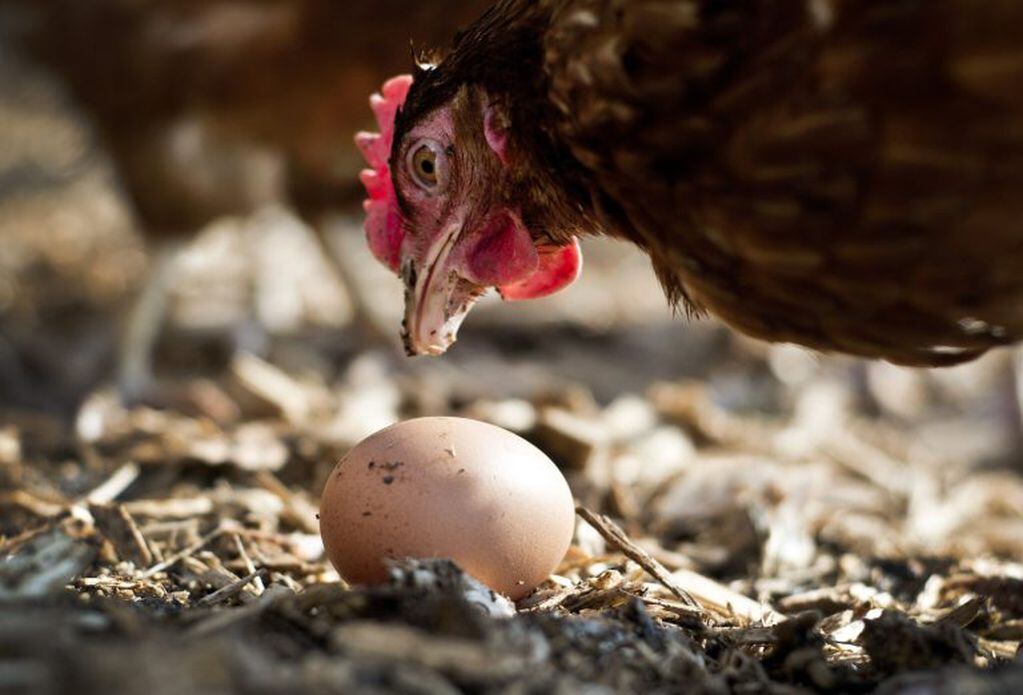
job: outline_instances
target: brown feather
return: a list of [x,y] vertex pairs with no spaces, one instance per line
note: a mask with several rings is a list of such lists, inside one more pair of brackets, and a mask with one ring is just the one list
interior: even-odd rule
[[577,0],[561,7],[546,41],[552,98],[562,111],[559,131],[580,160],[591,162],[602,190],[627,208],[626,234],[648,249],[668,294],[707,308],[750,335],[914,364],[936,364],[971,358],[988,347],[1023,337],[1023,199],[1013,193],[1023,185],[1023,111],[1018,88],[1023,76],[1023,14],[1018,3],[840,1],[808,3],[795,0],[726,3],[655,0]]

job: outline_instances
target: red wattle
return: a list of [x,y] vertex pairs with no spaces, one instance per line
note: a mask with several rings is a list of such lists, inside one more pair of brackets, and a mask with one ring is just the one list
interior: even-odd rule
[[582,256],[578,241],[574,239],[571,243],[563,246],[540,249],[538,266],[534,272],[525,278],[511,283],[498,286],[498,291],[505,300],[515,301],[539,298],[552,294],[572,284],[580,275],[582,268]]
[[532,237],[527,229],[508,212],[502,212],[489,219],[481,233],[481,238],[469,252],[467,258],[467,275],[470,280],[482,286],[498,286],[518,281],[531,275],[538,267],[539,259]]

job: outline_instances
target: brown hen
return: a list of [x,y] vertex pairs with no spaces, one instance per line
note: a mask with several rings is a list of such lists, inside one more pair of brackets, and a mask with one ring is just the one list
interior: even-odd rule
[[579,269],[576,235],[607,234],[631,240],[648,253],[669,300],[691,313],[710,311],[740,331],[761,338],[918,366],[958,363],[1023,337],[1023,4],[1012,0],[538,0],[503,0],[456,38],[450,50],[421,64],[413,79],[391,81],[376,105],[384,133],[359,139],[373,170],[363,175],[371,196],[367,229],[375,254],[402,274],[407,286],[406,345],[410,353],[443,353],[473,301],[490,286],[512,300],[540,296],[570,283]]

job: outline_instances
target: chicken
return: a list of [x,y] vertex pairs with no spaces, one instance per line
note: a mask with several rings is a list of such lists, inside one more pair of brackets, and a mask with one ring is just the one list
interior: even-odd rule
[[456,37],[448,52],[421,58],[413,76],[394,78],[372,101],[382,132],[356,136],[370,166],[361,176],[368,190],[366,232],[374,254],[402,277],[407,295],[403,335],[408,353],[444,353],[475,300],[492,286],[508,301],[547,295],[571,283],[582,267],[577,237],[597,233],[630,240],[647,253],[670,302],[689,314],[711,313],[748,335],[911,365],[946,365],[973,359],[990,348],[1023,339],[1023,4],[1012,0],[742,0],[502,0]]
[[393,32],[417,40],[437,40],[484,7],[480,0],[459,0],[440,12],[425,2],[412,6],[400,0],[341,2],[321,0],[51,0],[45,3],[2,0],[4,5],[21,9],[27,17],[23,46],[58,76],[91,118],[111,158],[154,258],[149,280],[128,323],[120,366],[122,391],[132,397],[148,390],[151,354],[161,323],[170,268],[182,243],[213,218],[248,213],[263,205],[290,204],[315,226],[321,213],[358,200],[354,177],[360,161],[349,134],[365,120],[364,106],[351,95],[365,93],[408,60],[409,47],[389,40]]

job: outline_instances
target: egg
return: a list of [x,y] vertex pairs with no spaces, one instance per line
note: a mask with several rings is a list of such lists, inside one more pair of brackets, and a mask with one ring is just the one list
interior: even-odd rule
[[327,556],[343,578],[355,584],[378,583],[387,579],[387,559],[414,558],[449,558],[474,577],[513,600],[525,596],[544,580],[564,557],[573,536],[575,516],[572,494],[561,472],[544,453],[520,437],[494,425],[457,417],[425,417],[398,423],[377,432],[358,444],[339,462],[326,483],[321,500],[320,529]]

